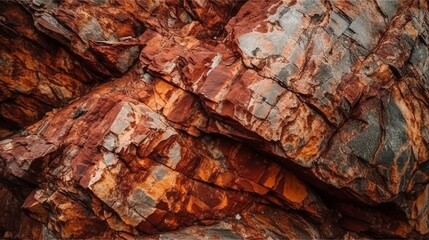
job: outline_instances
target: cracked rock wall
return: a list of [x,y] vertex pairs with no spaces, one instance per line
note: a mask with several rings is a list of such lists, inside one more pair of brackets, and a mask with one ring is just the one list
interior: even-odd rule
[[428,238],[429,234],[429,8],[426,0],[371,0],[366,3],[344,0],[221,0],[159,0],[93,1],[13,0],[0,2],[0,209],[0,238],[52,239],[57,238],[194,239],[209,238],[231,239],[400,238]]

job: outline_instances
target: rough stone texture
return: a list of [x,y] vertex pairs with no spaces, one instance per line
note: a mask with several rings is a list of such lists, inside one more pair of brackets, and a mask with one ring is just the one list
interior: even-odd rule
[[429,12],[426,0],[376,0],[363,4],[358,1],[301,0],[297,1],[263,0],[235,1],[185,0],[80,1],[17,0],[0,2],[0,212],[0,238],[52,239],[57,238],[222,239],[406,238],[429,238]]

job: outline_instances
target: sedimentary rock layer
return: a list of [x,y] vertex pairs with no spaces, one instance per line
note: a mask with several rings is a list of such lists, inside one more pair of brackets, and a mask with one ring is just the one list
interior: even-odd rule
[[0,220],[0,238],[225,238],[229,239],[252,238],[294,239],[323,238],[424,238],[429,236],[429,4],[423,0],[376,0],[363,4],[353,1],[221,0],[79,1],[17,0],[0,3],[0,209],[4,213]]

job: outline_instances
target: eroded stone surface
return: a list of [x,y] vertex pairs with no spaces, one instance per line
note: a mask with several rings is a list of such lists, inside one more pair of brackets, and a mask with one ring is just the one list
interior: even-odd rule
[[[0,26],[1,57],[0,100],[2,139],[0,143],[1,209],[9,209],[6,215],[18,214],[26,225],[0,220],[0,237],[24,237],[31,235],[59,238],[146,238],[148,233],[153,238],[278,238],[425,238],[429,232],[428,216],[429,150],[428,42],[429,16],[427,1],[372,1],[365,5],[346,1],[282,1],[278,0],[220,1],[186,1],[71,1],[21,1],[1,3]],[[24,131],[10,135],[17,127],[25,127]]]

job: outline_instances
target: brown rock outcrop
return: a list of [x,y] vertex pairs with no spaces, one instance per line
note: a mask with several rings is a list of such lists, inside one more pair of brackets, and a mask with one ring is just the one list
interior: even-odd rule
[[4,213],[0,220],[0,238],[187,238],[254,239],[375,238],[427,238],[429,234],[429,5],[425,0],[370,1],[366,4],[349,1],[212,0],[87,1],[15,0],[0,3],[0,209]]

